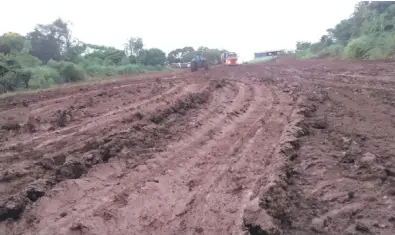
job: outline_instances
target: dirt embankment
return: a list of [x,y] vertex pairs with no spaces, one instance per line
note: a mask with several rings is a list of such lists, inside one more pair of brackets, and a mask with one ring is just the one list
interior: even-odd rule
[[392,210],[394,197],[393,182],[395,164],[393,160],[395,131],[393,121],[394,91],[394,64],[379,62],[298,61],[280,60],[273,63],[213,68],[206,77],[201,71],[194,73],[186,72],[166,73],[133,79],[124,79],[112,83],[69,87],[2,99],[0,103],[0,138],[2,142],[0,158],[0,233],[7,234],[264,234],[395,234]]

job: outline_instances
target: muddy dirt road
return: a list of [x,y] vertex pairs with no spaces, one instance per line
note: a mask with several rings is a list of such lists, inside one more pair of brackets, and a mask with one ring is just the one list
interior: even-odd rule
[[0,234],[113,234],[362,234],[395,234],[395,108],[395,63],[375,62],[350,62],[317,60],[301,62],[285,58],[277,62],[226,68],[218,67],[212,68],[207,76],[202,72],[183,71],[153,74],[101,84],[85,84],[0,99]]

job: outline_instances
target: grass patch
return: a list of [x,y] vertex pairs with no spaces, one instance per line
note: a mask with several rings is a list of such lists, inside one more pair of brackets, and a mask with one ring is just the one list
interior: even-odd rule
[[274,60],[275,57],[271,56],[268,56],[266,57],[255,59],[248,61],[248,64],[256,64],[269,62],[273,60]]

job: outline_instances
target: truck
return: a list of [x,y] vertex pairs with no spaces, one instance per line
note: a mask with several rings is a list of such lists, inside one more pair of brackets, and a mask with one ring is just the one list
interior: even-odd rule
[[225,52],[221,54],[221,64],[232,65],[237,65],[238,55],[234,52]]

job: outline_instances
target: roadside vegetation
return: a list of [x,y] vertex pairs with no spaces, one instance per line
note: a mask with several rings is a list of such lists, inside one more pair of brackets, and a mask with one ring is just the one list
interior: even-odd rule
[[393,59],[395,54],[395,2],[391,1],[361,1],[356,4],[355,9],[350,18],[342,20],[333,28],[327,30],[327,34],[323,35],[319,41],[314,43],[308,42],[297,42],[296,49],[296,56],[302,59],[322,57],[340,57],[346,59]]
[[3,34],[0,38],[0,93],[19,90],[43,88],[48,87],[54,84],[59,84],[82,81],[93,78],[120,75],[128,75],[142,73],[149,71],[156,71],[168,69],[165,65],[166,59],[166,53],[157,48],[145,49],[142,38],[137,38],[131,37],[125,44],[124,50],[106,46],[87,44],[73,37],[69,24],[61,19],[57,19],[53,23],[46,25],[37,25],[34,30],[26,35],[22,35],[12,32]]
[[193,47],[188,47],[180,48],[173,50],[168,54],[167,59],[169,63],[186,63],[191,61],[197,53],[205,52],[204,53],[205,58],[210,61],[214,64],[219,64],[221,60],[221,54],[225,52],[227,52],[227,50],[222,49],[210,48],[201,46],[195,50]]
[[246,63],[250,64],[256,64],[269,62],[273,60],[275,58],[272,56],[266,56],[268,57],[259,58],[251,60]]
[[23,35],[12,32],[6,33],[0,36],[0,94],[5,92],[44,88],[57,84],[61,84],[121,75],[131,75],[153,71],[170,70],[169,64],[174,63],[189,62],[197,52],[204,52],[205,57],[214,63],[219,63],[221,54],[226,50],[213,49],[201,46],[196,50],[192,47],[186,47],[173,50],[168,55],[159,48],[145,48],[142,38],[132,37],[124,43],[124,49],[100,45],[96,45],[83,42],[72,36],[70,24],[59,18],[50,24],[37,24],[33,31]]

